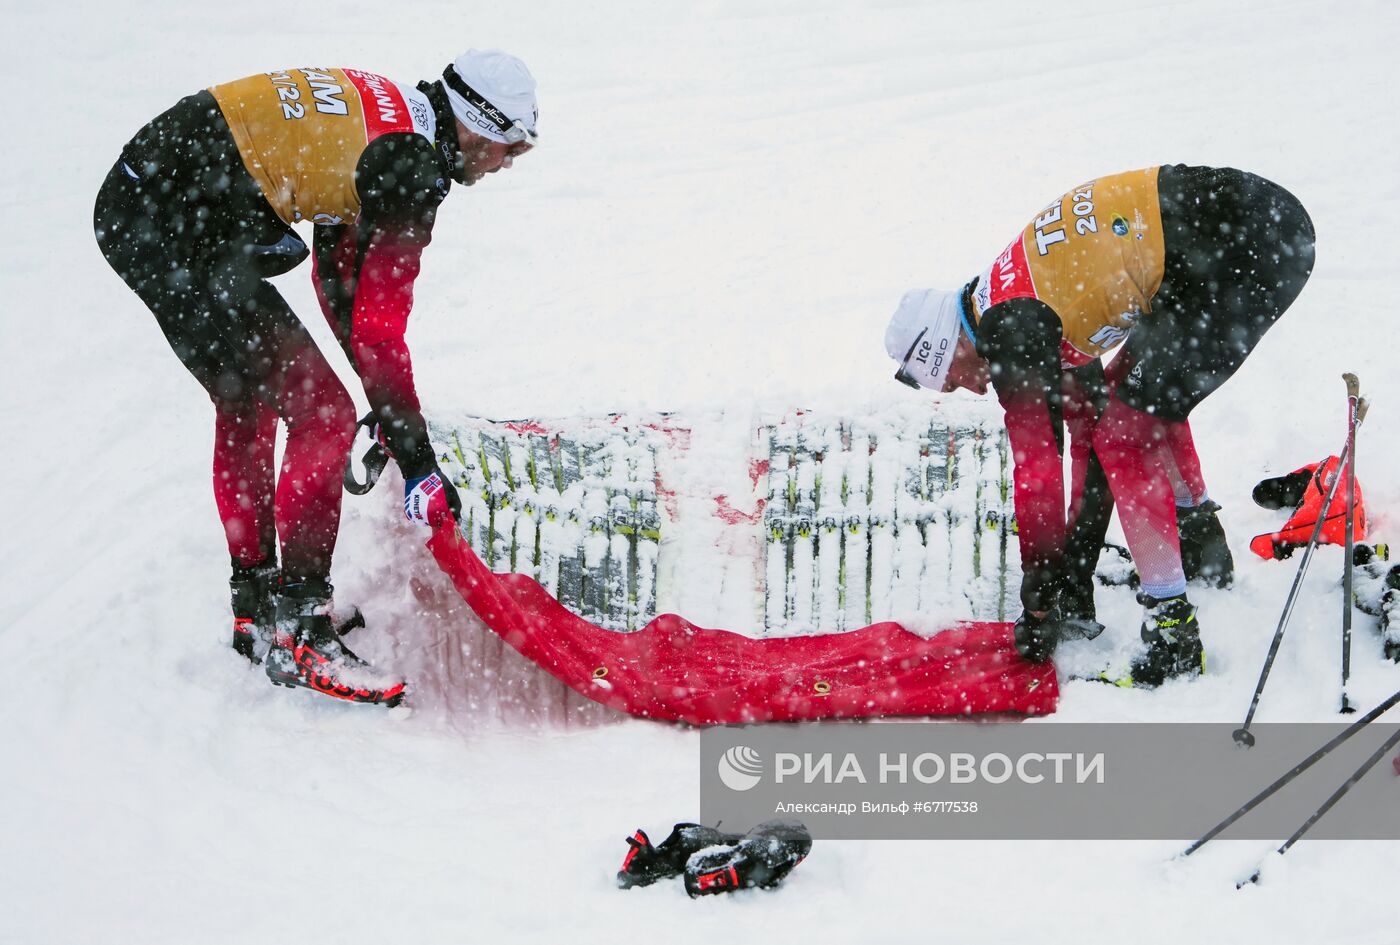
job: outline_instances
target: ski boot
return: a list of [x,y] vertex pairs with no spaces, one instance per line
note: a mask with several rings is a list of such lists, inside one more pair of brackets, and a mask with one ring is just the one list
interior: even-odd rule
[[1400,663],[1400,564],[1391,568],[1386,574],[1385,581],[1386,590],[1381,600],[1381,609],[1379,627],[1383,642],[1385,657],[1396,663]]
[[331,586],[325,581],[284,584],[277,598],[275,634],[266,661],[266,674],[276,685],[301,686],[347,701],[395,706],[402,700],[405,688],[403,681],[373,668],[349,649],[341,638],[341,632],[364,623],[358,612],[339,628],[334,625],[331,614]]
[[771,888],[781,882],[783,878],[809,854],[812,844],[810,833],[802,824],[792,821],[770,821],[759,825],[733,844],[703,850],[690,857],[685,866],[684,881],[687,894],[692,898],[753,887]]
[[650,885],[659,880],[681,875],[689,858],[695,853],[708,847],[732,845],[741,840],[743,835],[720,832],[718,829],[692,823],[675,824],[670,835],[658,846],[652,846],[645,832],[639,828],[628,840],[629,851],[617,875],[617,884],[621,889]]
[[1253,501],[1262,508],[1273,510],[1289,509],[1294,511],[1302,505],[1309,485],[1315,476],[1312,468],[1304,468],[1282,476],[1262,480],[1254,488],[1252,494]]
[[232,643],[234,650],[254,665],[262,664],[271,644],[275,619],[275,598],[280,576],[276,563],[266,563],[248,568],[241,567],[235,563],[230,581],[231,603],[234,617]]
[[1155,688],[1167,679],[1179,676],[1203,674],[1205,658],[1196,617],[1196,608],[1188,602],[1184,594],[1161,600],[1141,592],[1136,599],[1147,609],[1140,632],[1141,638],[1148,646],[1147,653],[1133,661],[1130,678],[1133,686]]
[[1217,515],[1220,507],[1217,503],[1207,500],[1200,505],[1193,507],[1178,507],[1176,511],[1183,569],[1188,581],[1198,581],[1212,587],[1227,588],[1233,583],[1234,561]]

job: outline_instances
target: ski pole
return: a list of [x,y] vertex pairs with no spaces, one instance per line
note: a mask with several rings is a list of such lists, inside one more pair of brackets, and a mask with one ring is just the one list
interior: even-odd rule
[[1354,528],[1356,482],[1355,472],[1357,415],[1359,398],[1359,380],[1356,374],[1346,373],[1343,378],[1347,388],[1348,410],[1348,448],[1352,456],[1346,468],[1347,476],[1347,499],[1345,525],[1346,532],[1343,583],[1342,652],[1341,665],[1341,714],[1355,713],[1355,708],[1350,704],[1347,692],[1349,673],[1353,608]]
[[[1400,742],[1400,727],[1313,813],[1277,851],[1277,855],[1283,855],[1319,820],[1363,777],[1390,751]],[[1236,888],[1241,888],[1248,883],[1257,883],[1262,869],[1262,863],[1247,879],[1237,883]]]
[[1365,726],[1396,705],[1400,703],[1400,690],[1357,720],[1255,796],[1189,846],[1181,855],[1189,856],[1221,833],[1279,790],[1311,767],[1334,749],[1349,739]]
[[[1344,447],[1330,487],[1327,493],[1287,599],[1251,701],[1243,726],[1232,733],[1235,743],[1250,748],[1256,742],[1249,729],[1256,712],[1264,688],[1313,554],[1332,502],[1342,478],[1341,473],[1350,457],[1350,443]],[[1363,420],[1366,410],[1366,402],[1363,398],[1358,401],[1357,414],[1357,425]]]

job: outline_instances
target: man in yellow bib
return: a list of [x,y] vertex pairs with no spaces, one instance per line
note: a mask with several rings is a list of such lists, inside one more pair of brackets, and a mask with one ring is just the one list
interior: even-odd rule
[[[1095,633],[1092,576],[1114,500],[1140,577],[1145,651],[1132,666],[1133,683],[1152,687],[1173,676],[1202,672],[1204,659],[1195,610],[1186,597],[1187,576],[1228,585],[1234,566],[1202,475],[1187,419],[1195,406],[1232,376],[1265,333],[1294,301],[1313,270],[1315,231],[1299,200],[1275,183],[1236,169],[1173,165],[1105,176],[1073,188],[1036,215],[986,270],[957,291],[920,290],[906,295],[886,333],[886,352],[900,364],[899,379],[918,387],[945,392],[960,387],[984,394],[990,382],[1004,409],[1014,460],[1015,501],[1024,574],[1017,644],[1029,659],[1047,659],[1059,638],[1069,632]],[[1071,431],[1072,483],[1067,504],[1062,473],[1063,424]],[[1099,359],[1122,343],[1123,349],[1105,372]]]
[[[535,81],[521,60],[503,53],[471,50],[448,65],[440,80],[407,85],[350,68],[304,67],[240,78],[188,96],[144,127],[125,147],[98,194],[93,221],[99,246],[111,266],[150,309],[174,352],[215,404],[214,491],[232,563],[233,645],[281,685],[302,686],[349,701],[394,705],[404,694],[404,681],[367,665],[345,646],[332,622],[330,568],[340,517],[341,475],[357,427],[352,400],[306,330],[268,279],[313,256],[312,277],[322,309],[364,387],[375,421],[404,476],[406,517],[429,525],[460,506],[453,486],[440,474],[417,396],[405,334],[423,249],[428,245],[439,206],[454,182],[468,186],[512,164],[536,142]],[[278,421],[288,430],[281,469],[273,465]],[[312,253],[292,226],[313,223]]]

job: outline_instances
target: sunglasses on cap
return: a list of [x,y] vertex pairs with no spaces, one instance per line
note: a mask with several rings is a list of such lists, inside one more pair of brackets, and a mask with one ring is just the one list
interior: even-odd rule
[[522,153],[537,142],[538,134],[519,122],[508,117],[465,82],[453,66],[449,65],[443,72],[444,80],[449,87],[485,116],[496,128],[509,145],[526,145],[517,153]]
[[906,353],[905,357],[895,375],[895,379],[901,383],[915,389],[920,389],[920,385],[910,370],[911,363],[914,357],[914,353],[927,333],[927,329],[923,329],[916,338]]
[[[942,391],[946,386],[949,368],[956,349],[956,339],[940,339],[937,351],[932,341],[927,340],[929,329],[925,327],[913,341],[895,375],[897,381],[917,390],[929,390]],[[934,386],[927,383],[937,375],[937,382]]]

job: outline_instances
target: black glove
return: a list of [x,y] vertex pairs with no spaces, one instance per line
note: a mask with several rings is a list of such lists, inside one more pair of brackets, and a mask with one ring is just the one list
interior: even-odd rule
[[1209,500],[1198,506],[1177,509],[1179,544],[1184,573],[1188,581],[1201,581],[1216,588],[1228,588],[1233,584],[1234,568],[1233,558],[1217,514],[1221,507],[1216,503]]
[[1053,608],[1043,616],[1037,617],[1030,612],[1023,612],[1016,622],[1014,629],[1014,639],[1018,653],[1029,662],[1041,663],[1052,657],[1059,642],[1066,639],[1093,639],[1103,632],[1104,626],[1091,617],[1081,616],[1066,616],[1057,608]]
[[1060,638],[1060,622],[1055,612],[1051,611],[1039,617],[1025,610],[1017,620],[1014,627],[1014,640],[1017,651],[1025,659],[1034,663],[1043,663],[1052,656]]

